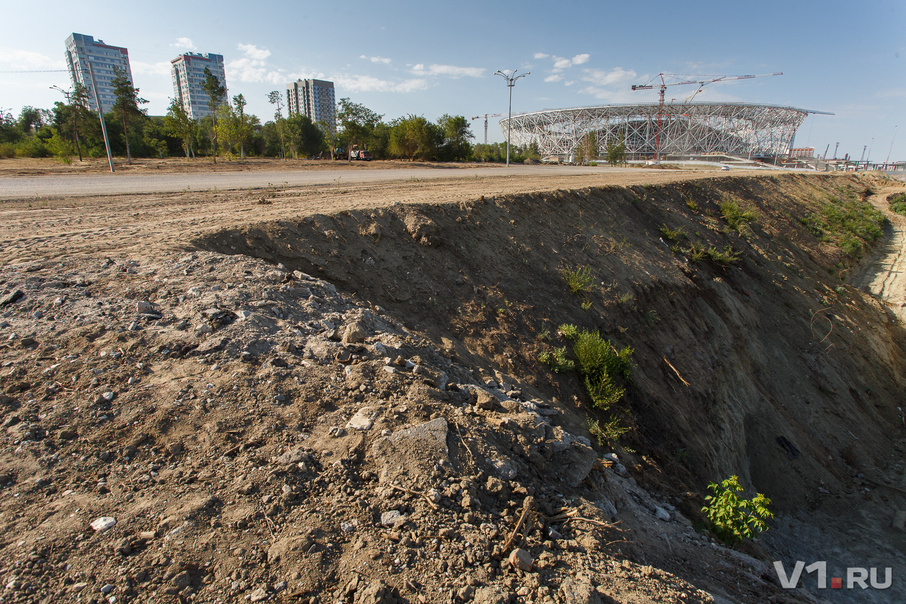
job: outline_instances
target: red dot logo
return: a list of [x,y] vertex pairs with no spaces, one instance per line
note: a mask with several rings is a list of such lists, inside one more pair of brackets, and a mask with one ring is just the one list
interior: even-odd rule
[[836,577],[832,578],[831,579],[831,588],[834,589],[842,589],[842,578]]

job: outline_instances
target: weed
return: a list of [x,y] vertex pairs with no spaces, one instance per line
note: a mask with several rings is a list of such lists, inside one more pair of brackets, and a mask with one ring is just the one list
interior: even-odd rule
[[583,302],[582,301],[581,306],[582,310],[586,311],[590,310],[593,304],[591,300],[587,300]]
[[594,280],[592,276],[590,268],[586,267],[581,267],[574,269],[567,268],[560,271],[566,282],[568,287],[573,294],[578,295],[591,291],[591,286]]
[[770,499],[759,493],[751,500],[740,499],[737,494],[744,489],[739,483],[737,476],[732,476],[719,484],[711,483],[708,488],[715,494],[705,498],[706,506],[701,509],[710,522],[712,532],[725,543],[729,544],[746,539],[752,539],[768,529],[765,518],[773,518],[773,513],[767,508],[771,503]]
[[635,300],[633,292],[627,292],[620,295],[617,299],[617,303],[621,305],[628,305],[630,304]]
[[720,205],[722,215],[729,229],[743,235],[749,233],[748,227],[748,223],[756,221],[757,216],[750,210],[743,210],[734,200],[725,200]]
[[707,253],[708,257],[717,264],[728,265],[739,260],[740,256],[740,253],[733,250],[731,246],[726,246],[723,251],[718,250],[713,246],[708,248]]
[[687,199],[686,202],[686,206],[693,211],[697,212],[698,210],[698,206],[697,202],[691,199]]
[[889,209],[894,212],[899,214],[906,215],[906,193],[900,193],[888,197]]
[[545,326],[536,336],[538,340],[543,342],[545,341],[549,341],[551,337],[550,330]]
[[675,241],[681,238],[687,238],[681,226],[674,229],[671,229],[665,224],[660,227],[659,231],[665,239],[671,241]]
[[647,312],[645,316],[645,321],[649,327],[660,321],[660,318],[656,310],[652,309]]
[[614,417],[602,424],[601,420],[587,417],[584,426],[592,436],[594,436],[599,446],[603,447],[609,444],[612,445],[618,442],[619,440],[629,429],[623,425],[622,421],[618,418]]
[[821,206],[820,210],[801,219],[802,224],[820,241],[834,243],[853,259],[858,259],[869,244],[883,235],[883,226],[886,222],[886,218],[868,202],[860,201],[851,196],[844,201],[832,196]]
[[564,329],[561,325],[561,333],[572,333],[572,352],[576,361],[575,366],[595,406],[602,409],[608,409],[620,400],[626,389],[617,383],[618,378],[629,380],[633,348],[629,347],[617,350],[610,341],[602,337],[599,333],[586,330],[579,331],[573,326],[567,326],[571,329]]

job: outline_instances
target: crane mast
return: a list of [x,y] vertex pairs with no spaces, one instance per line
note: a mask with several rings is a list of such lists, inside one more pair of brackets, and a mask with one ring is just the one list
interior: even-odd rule
[[[767,74],[732,76],[720,76],[709,79],[705,76],[698,77],[693,75],[694,79],[669,83],[665,81],[665,77],[670,75],[662,73],[657,75],[661,80],[659,87],[659,94],[656,137],[655,144],[655,163],[659,162],[660,158],[660,145],[662,125],[664,111],[665,91],[667,86],[672,86],[698,84],[699,88],[685,101],[688,103],[708,84],[725,81],[740,80],[783,75],[781,72]],[[653,90],[655,85],[649,84],[643,85],[632,85],[632,90]]]
[[471,118],[473,121],[482,117],[484,118],[484,144],[487,144],[488,132],[488,117],[501,117],[503,114],[498,113],[496,114],[487,114],[476,116]]

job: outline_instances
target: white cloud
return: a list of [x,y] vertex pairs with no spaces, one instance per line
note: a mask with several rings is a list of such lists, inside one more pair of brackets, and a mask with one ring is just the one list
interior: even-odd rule
[[21,71],[34,70],[57,69],[65,69],[66,66],[62,58],[52,58],[40,53],[0,46],[0,64],[9,70]]
[[583,64],[588,62],[590,58],[590,54],[586,53],[578,54],[571,58],[566,58],[555,56],[553,56],[554,62],[554,70],[559,71],[567,69],[574,66]]
[[181,50],[192,51],[198,50],[194,43],[190,38],[186,37],[177,38],[175,42],[170,44],[170,46]]
[[579,91],[582,93],[590,95],[597,99],[612,102],[643,102],[645,98],[639,98],[631,89],[632,84],[637,83],[638,77],[635,71],[617,67],[611,70],[591,69],[584,69],[581,81],[589,85]]
[[240,44],[236,47],[244,53],[244,57],[226,62],[227,82],[238,80],[245,83],[261,83],[265,82],[275,84],[284,83],[287,79],[287,75],[284,70],[274,68],[265,60],[271,55],[270,51],[264,48],[260,48],[253,44]]
[[370,57],[365,56],[367,55],[360,55],[360,59],[368,60],[373,63],[389,64],[391,63],[391,59],[383,57],[376,56]]
[[424,90],[428,89],[427,82],[423,79],[410,79],[397,82],[386,80],[382,80],[371,76],[357,75],[339,75],[332,78],[337,88],[344,91],[359,92],[400,92],[405,93]]
[[260,48],[253,44],[243,44],[241,43],[236,46],[245,54],[248,59],[259,61],[264,61],[272,54],[268,49]]
[[545,59],[549,57],[551,55],[545,54],[547,53],[536,52],[533,56],[534,59]]
[[485,68],[469,67],[463,67],[448,65],[443,65],[433,64],[427,67],[422,64],[416,64],[411,68],[411,72],[415,75],[422,76],[446,76],[455,78],[464,77],[483,77],[485,73]]
[[171,72],[171,63],[167,61],[155,63],[148,63],[137,61],[130,61],[130,66],[133,76],[145,76],[149,75],[154,76],[170,76]]
[[543,80],[546,82],[553,83],[561,81],[563,78],[563,76],[558,74],[553,74],[551,75],[550,75]]

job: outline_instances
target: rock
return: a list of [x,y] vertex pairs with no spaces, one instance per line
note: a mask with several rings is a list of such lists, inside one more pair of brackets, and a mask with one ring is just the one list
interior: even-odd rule
[[417,476],[431,475],[436,465],[445,465],[449,463],[449,451],[447,443],[448,425],[445,418],[437,418],[430,421],[407,429],[396,431],[389,436],[376,439],[372,446],[372,454],[379,467],[379,477],[382,482],[398,478],[409,480]]
[[266,589],[262,587],[259,587],[250,594],[249,597],[250,602],[259,602],[267,600],[270,597]]
[[16,302],[20,300],[25,297],[25,293],[21,289],[17,289],[1,297],[0,298],[0,308],[7,306]]
[[112,517],[99,517],[90,523],[90,527],[97,532],[103,532],[111,528],[117,524],[116,519]]
[[364,407],[356,412],[350,420],[346,423],[346,428],[352,430],[369,430],[373,425],[375,420],[383,409],[380,407],[372,406],[374,407]]
[[512,551],[508,557],[509,563],[515,568],[527,572],[532,570],[533,560],[532,556],[525,549],[517,548]]
[[671,516],[669,512],[660,507],[656,506],[654,514],[658,519],[667,522],[671,521]]
[[342,342],[346,344],[356,344],[364,342],[367,334],[364,324],[360,321],[356,321],[346,326],[342,338]]
[[412,238],[422,245],[429,246],[439,246],[443,243],[440,234],[440,229],[436,222],[429,218],[421,214],[414,212],[410,212],[404,219],[405,227]]
[[576,578],[568,577],[561,583],[560,590],[560,594],[563,604],[601,604],[601,599],[594,587],[589,583]]
[[386,586],[381,580],[375,580],[364,588],[359,588],[355,593],[353,604],[396,604],[401,601],[398,595],[393,588]]
[[381,525],[388,527],[393,527],[400,518],[402,518],[402,514],[397,510],[392,510],[382,513],[380,521]]
[[171,584],[176,587],[180,590],[184,589],[190,586],[192,582],[192,578],[188,571],[182,571],[175,575],[171,580]]

